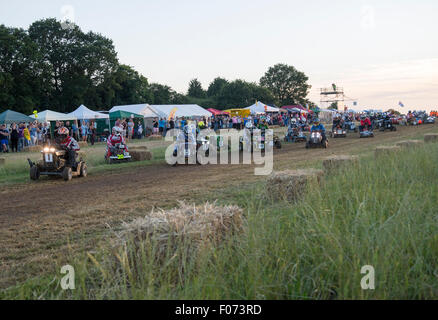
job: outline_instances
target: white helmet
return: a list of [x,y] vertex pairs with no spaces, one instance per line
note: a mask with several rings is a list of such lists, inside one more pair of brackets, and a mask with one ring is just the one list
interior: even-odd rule
[[245,126],[247,129],[251,129],[253,126],[251,121],[248,121]]
[[294,118],[292,118],[291,121],[292,124],[296,124],[297,120]]
[[122,129],[118,126],[114,126],[112,130],[116,135],[121,135],[122,133]]

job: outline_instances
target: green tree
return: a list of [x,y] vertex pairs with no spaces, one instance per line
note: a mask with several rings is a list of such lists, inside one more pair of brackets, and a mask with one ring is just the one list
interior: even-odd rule
[[207,91],[207,96],[211,98],[212,97],[218,97],[224,87],[225,86],[229,83],[226,79],[219,77],[218,77],[214,79],[210,84]]
[[269,69],[260,80],[260,85],[269,89],[273,94],[280,105],[300,104],[304,104],[309,91],[311,87],[307,82],[308,78],[304,73],[299,71],[292,66],[289,66],[285,64],[277,64]]
[[202,85],[197,79],[193,79],[189,82],[188,95],[189,97],[198,98],[205,98],[206,94],[202,87]]

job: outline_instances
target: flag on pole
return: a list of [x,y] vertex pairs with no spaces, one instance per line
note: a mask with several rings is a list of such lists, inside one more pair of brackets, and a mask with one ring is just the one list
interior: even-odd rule
[[400,107],[404,107],[404,105],[400,100],[399,105]]
[[169,115],[168,120],[169,121],[173,119],[174,118],[177,111],[177,108],[176,107],[172,109]]

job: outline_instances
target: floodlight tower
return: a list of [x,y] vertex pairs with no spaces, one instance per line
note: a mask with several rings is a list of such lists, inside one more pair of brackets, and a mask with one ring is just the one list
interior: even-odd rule
[[344,108],[345,97],[344,90],[343,88],[339,87],[335,84],[332,84],[332,86],[328,88],[322,88],[320,89],[321,105],[322,106],[326,108],[329,108],[336,105],[336,109],[343,108]]

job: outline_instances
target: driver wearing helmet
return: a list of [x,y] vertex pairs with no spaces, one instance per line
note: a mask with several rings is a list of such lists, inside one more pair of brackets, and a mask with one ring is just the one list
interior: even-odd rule
[[122,133],[123,133],[123,129],[118,126],[116,126],[112,128],[112,134],[108,137],[107,142],[107,157],[109,157],[113,154],[111,150],[118,144],[122,144],[124,147],[125,152],[129,151],[126,145],[125,140]]
[[360,127],[360,131],[363,131],[365,128],[369,130],[370,128],[371,130],[371,122],[370,118],[364,115],[361,115]]
[[311,132],[320,132],[322,136],[322,142],[323,142],[327,139],[326,136],[325,131],[326,131],[324,126],[317,117],[314,121],[314,123],[311,128]]
[[75,167],[76,163],[76,152],[80,150],[80,147],[78,143],[73,137],[69,136],[69,131],[66,127],[62,127],[58,129],[57,134],[58,134],[57,138],[57,142],[59,146],[67,151],[67,162],[69,166],[74,167]]

